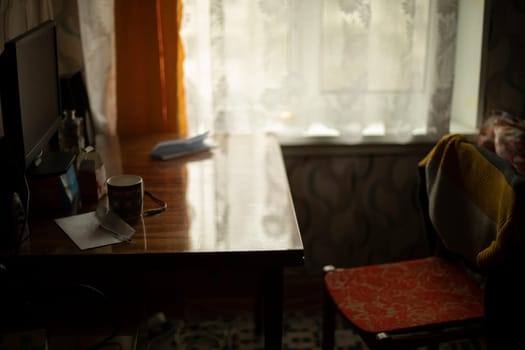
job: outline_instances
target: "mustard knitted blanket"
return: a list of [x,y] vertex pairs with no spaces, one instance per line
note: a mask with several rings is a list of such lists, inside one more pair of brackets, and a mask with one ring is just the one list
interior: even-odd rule
[[430,220],[446,248],[452,252],[464,257],[483,271],[502,263],[507,251],[521,245],[519,231],[521,216],[525,216],[518,197],[523,198],[525,179],[516,172],[512,165],[492,152],[470,143],[461,134],[445,135],[418,165],[424,173]]

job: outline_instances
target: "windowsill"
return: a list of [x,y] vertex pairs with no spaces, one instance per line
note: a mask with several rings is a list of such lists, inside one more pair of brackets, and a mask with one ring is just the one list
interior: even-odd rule
[[[434,143],[438,141],[439,137],[435,135],[426,134],[400,135],[392,135],[379,133],[366,135],[367,134],[358,135],[356,134],[351,136],[339,135],[338,132],[332,129],[327,129],[327,132],[314,135],[305,135],[301,136],[295,135],[287,135],[283,133],[276,132],[277,138],[282,146],[320,145],[376,145],[405,145],[423,143]],[[479,129],[466,125],[460,122],[451,121],[450,128],[450,134],[461,134],[470,139],[478,135]]]
[[[314,145],[351,146],[368,146],[377,145],[386,146],[404,146],[416,144],[432,144],[438,141],[438,137],[434,135],[416,135],[409,138],[401,138],[394,136],[385,135],[354,137],[337,136],[313,137],[304,136],[300,137],[277,135],[277,137],[281,146],[310,146]],[[452,134],[461,134],[468,138],[467,139],[472,140],[478,135],[477,131],[462,129],[453,129],[449,132]]]
[[291,136],[277,135],[279,142],[282,146],[298,146],[321,145],[350,146],[375,145],[402,145],[422,143],[433,143],[437,141],[436,137],[428,135],[419,135],[404,139],[399,137],[386,135],[364,135],[359,137],[339,136]]
[[450,126],[450,133],[453,134],[460,134],[464,135],[468,138],[471,139],[479,134],[479,129],[471,126],[469,126],[463,123],[452,120]]
[[[283,151],[286,156],[297,155],[339,155],[392,154],[400,155],[407,154],[422,154],[429,151],[438,140],[439,137],[435,135],[414,135],[404,138],[394,135],[364,135],[359,137],[339,136],[292,136],[276,134]],[[456,123],[451,123],[450,134],[462,134],[469,140],[474,141],[480,130]]]
[[429,136],[414,137],[402,143],[398,138],[383,136],[368,136],[358,139],[339,136],[337,137],[285,137],[277,135],[284,156],[354,156],[375,154],[376,155],[388,155],[424,154],[429,151],[435,143],[436,139]]

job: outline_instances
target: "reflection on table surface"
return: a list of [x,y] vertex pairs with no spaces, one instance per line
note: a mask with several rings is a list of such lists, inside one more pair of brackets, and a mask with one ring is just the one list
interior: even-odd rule
[[[212,150],[184,157],[161,161],[151,158],[149,152],[157,142],[172,139],[172,136],[159,134],[141,137],[99,138],[97,142],[97,150],[104,158],[107,176],[122,173],[143,176],[146,190],[167,202],[167,211],[156,215],[145,217],[135,225],[136,232],[131,243],[123,243],[82,251],[60,229],[51,218],[31,220],[31,240],[24,245],[20,255],[71,255],[148,253],[146,254],[211,252],[296,251],[299,257],[303,250],[280,148],[275,138],[269,135],[233,135],[225,134],[211,136],[209,141],[216,145]],[[79,213],[93,210],[98,203],[82,203]],[[157,205],[146,196],[144,200],[144,209],[153,208]]]

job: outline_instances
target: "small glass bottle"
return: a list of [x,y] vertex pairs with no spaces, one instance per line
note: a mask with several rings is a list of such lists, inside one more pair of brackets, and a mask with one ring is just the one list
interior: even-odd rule
[[85,148],[84,129],[83,119],[76,116],[75,110],[65,110],[63,118],[62,123],[59,130],[59,140],[60,150],[63,152],[78,154]]

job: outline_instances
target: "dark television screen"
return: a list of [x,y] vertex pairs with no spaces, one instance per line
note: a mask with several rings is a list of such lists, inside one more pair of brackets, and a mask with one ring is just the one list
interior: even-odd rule
[[41,157],[42,153],[57,130],[61,120],[60,111],[61,111],[59,77],[57,58],[56,27],[54,21],[47,21],[37,26],[25,33],[6,42],[2,56],[2,104],[4,133],[14,147],[18,158],[27,168]]

